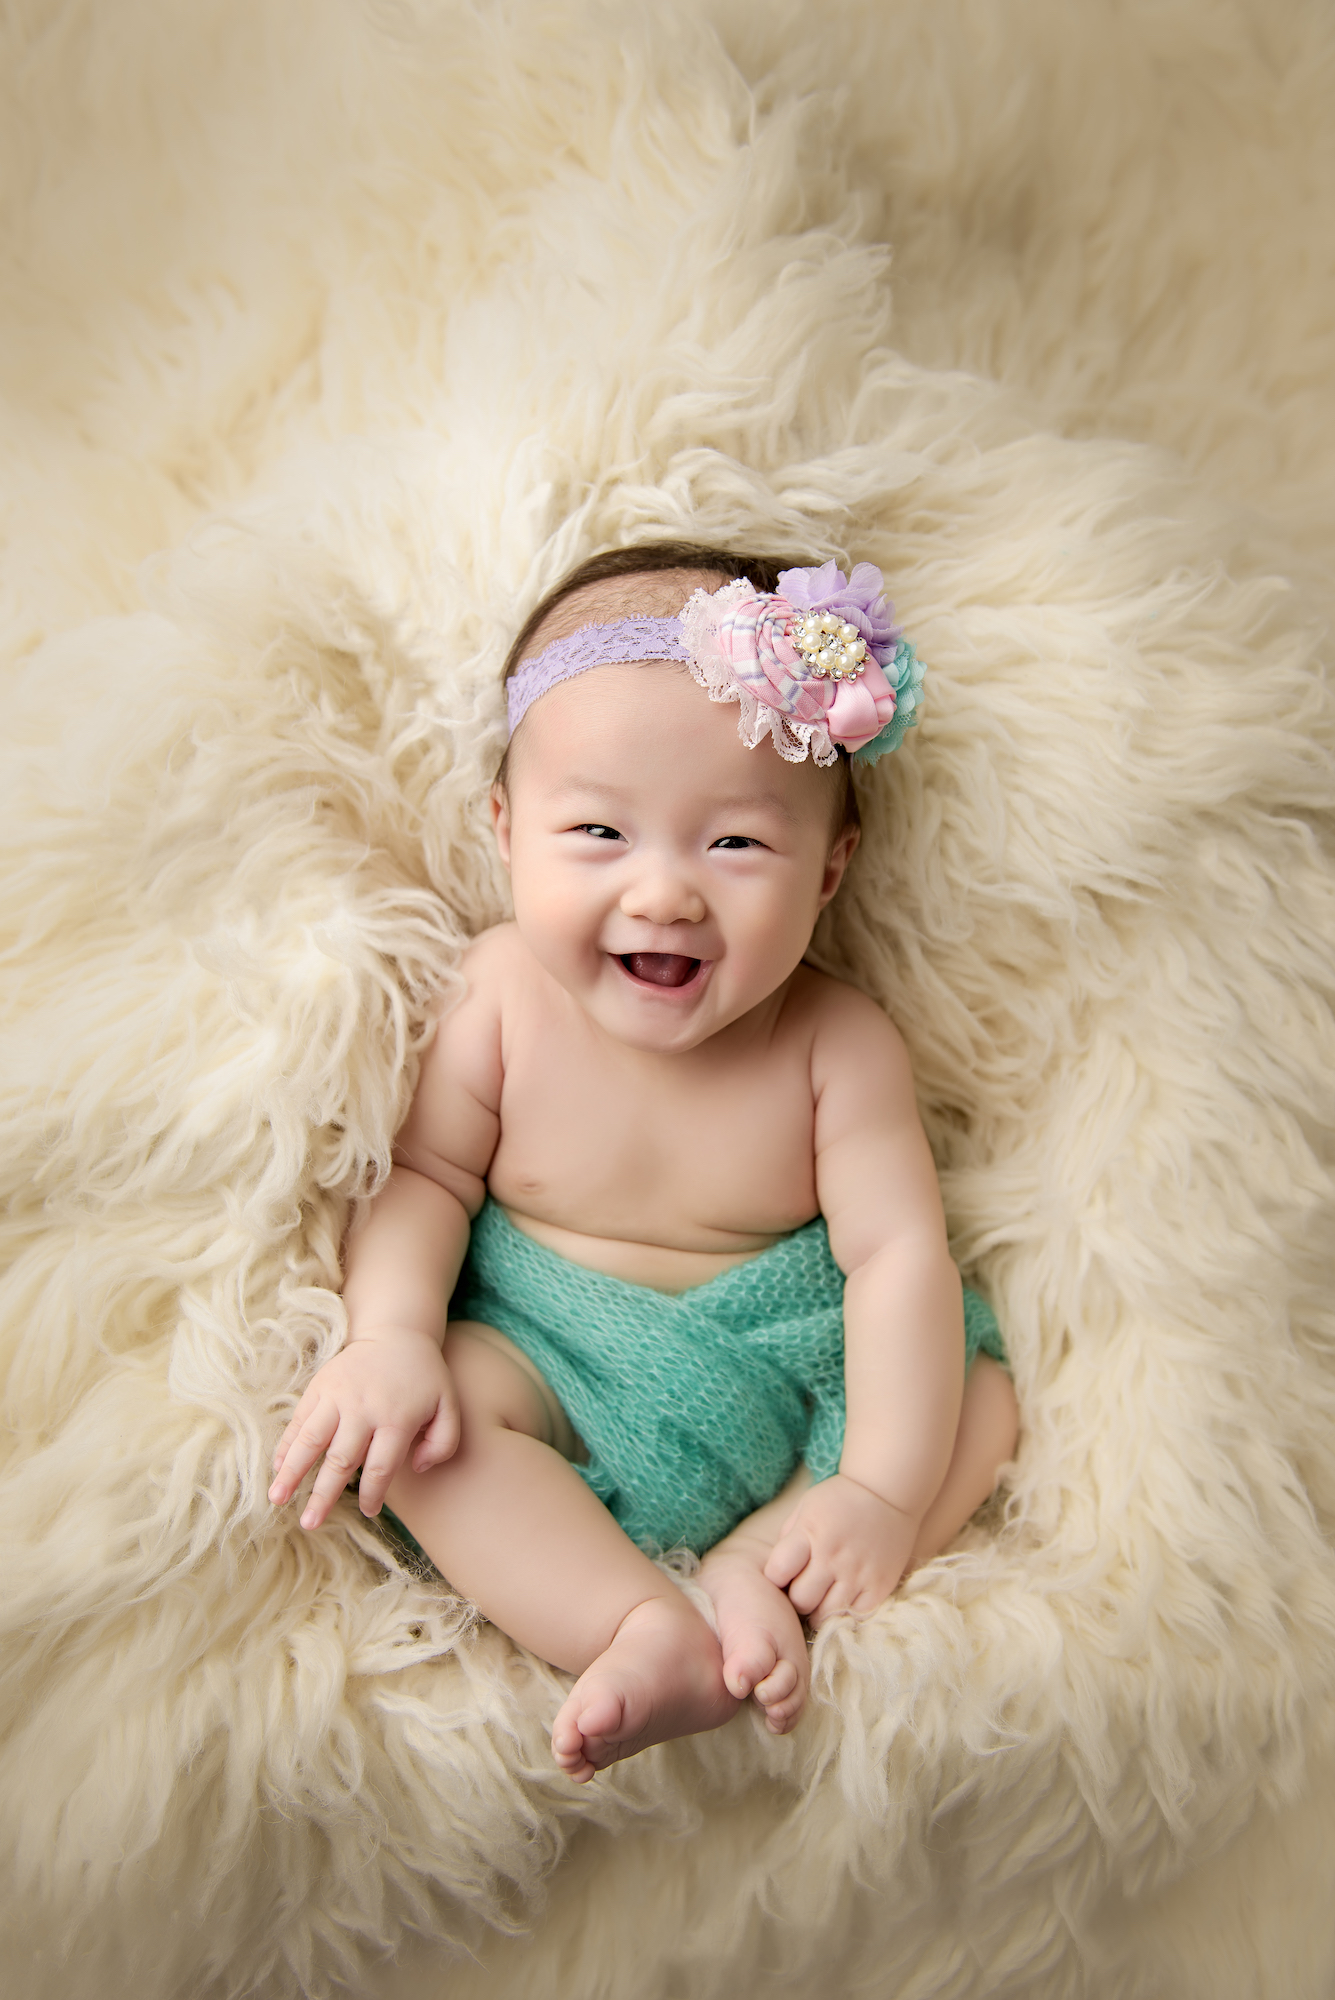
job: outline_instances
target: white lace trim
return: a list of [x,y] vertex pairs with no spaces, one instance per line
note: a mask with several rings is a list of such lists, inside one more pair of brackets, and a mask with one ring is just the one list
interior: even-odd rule
[[756,748],[768,734],[779,756],[792,763],[804,761],[809,755],[818,766],[830,766],[839,754],[824,725],[795,722],[770,705],[760,702],[751,691],[738,682],[732,665],[717,644],[718,621],[745,598],[756,594],[751,583],[739,578],[716,592],[708,593],[701,588],[692,593],[681,615],[690,672],[713,701],[740,703],[739,735],[745,747]]

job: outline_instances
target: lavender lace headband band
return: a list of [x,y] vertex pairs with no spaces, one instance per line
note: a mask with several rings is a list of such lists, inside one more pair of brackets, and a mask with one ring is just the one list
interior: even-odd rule
[[591,624],[547,646],[537,655],[525,661],[507,683],[508,731],[512,736],[527,707],[560,682],[601,664],[656,660],[688,662],[689,657],[683,639],[680,617],[631,617],[604,624]]
[[740,703],[739,737],[750,748],[768,736],[785,760],[832,764],[841,748],[867,764],[895,749],[918,719],[924,668],[894,623],[879,568],[858,563],[848,578],[831,563],[780,573],[778,593],[760,593],[741,578],[712,593],[695,590],[679,617],[633,617],[588,625],[523,662],[506,686],[510,736],[530,706],[557,684],[601,664],[655,660],[684,662],[713,700]]

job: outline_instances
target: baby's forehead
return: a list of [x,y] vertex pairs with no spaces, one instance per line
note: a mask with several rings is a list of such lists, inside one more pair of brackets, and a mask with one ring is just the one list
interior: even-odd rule
[[752,748],[739,736],[737,705],[713,703],[681,663],[643,661],[606,664],[561,683],[533,704],[511,744],[521,787],[532,776],[553,797],[598,801],[605,814],[649,808],[651,817],[702,813],[706,810],[773,810],[794,826],[810,821],[826,831],[834,773],[805,758],[800,764],[781,760],[767,740]]
[[678,614],[695,588],[715,589],[728,579],[721,573],[683,568],[610,577],[585,585],[559,601],[536,628],[526,648],[525,657],[533,657],[550,644],[592,624],[610,623],[632,616],[668,617]]

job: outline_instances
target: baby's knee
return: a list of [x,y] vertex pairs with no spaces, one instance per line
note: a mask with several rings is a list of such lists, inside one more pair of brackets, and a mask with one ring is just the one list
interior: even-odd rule
[[967,1378],[965,1406],[977,1450],[998,1468],[1014,1455],[1019,1429],[1019,1409],[1012,1379],[1006,1368],[986,1354],[979,1354],[972,1365]]
[[469,1322],[450,1325],[443,1350],[459,1403],[463,1434],[479,1425],[502,1425],[508,1428],[527,1430],[532,1429],[534,1390],[512,1360],[475,1335]]
[[[527,1434],[562,1451],[570,1428],[549,1386],[504,1335],[479,1323],[456,1321],[448,1326],[444,1354],[460,1403],[462,1443],[466,1448],[470,1431],[498,1426]],[[570,1448],[561,1454],[572,1458],[576,1453]]]

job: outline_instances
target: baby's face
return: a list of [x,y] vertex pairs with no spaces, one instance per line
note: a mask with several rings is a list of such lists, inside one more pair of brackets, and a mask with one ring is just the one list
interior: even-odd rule
[[766,741],[752,751],[739,742],[737,706],[713,703],[683,668],[638,663],[599,667],[560,684],[532,705],[512,743],[507,792],[494,797],[498,842],[510,873],[517,926],[540,963],[609,1036],[637,1048],[669,1054],[690,1050],[751,1012],[788,978],[807,948],[818,912],[834,893],[857,838],[852,830],[833,832],[831,780],[810,763],[787,764]]

